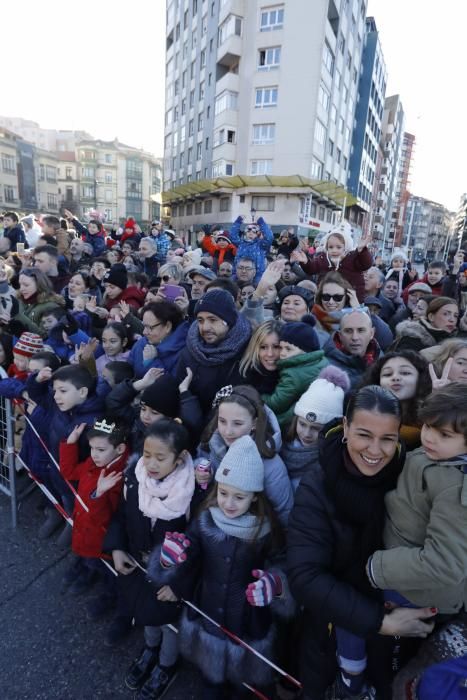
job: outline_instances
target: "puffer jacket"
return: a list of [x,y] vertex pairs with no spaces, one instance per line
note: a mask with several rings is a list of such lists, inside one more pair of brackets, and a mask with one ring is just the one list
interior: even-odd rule
[[[264,490],[274,509],[281,523],[285,528],[293,503],[293,493],[292,488],[285,464],[279,455],[282,443],[281,431],[277,419],[272,411],[266,407],[269,422],[273,431],[273,437],[276,453],[272,458],[263,458],[265,477]],[[213,477],[228,449],[228,447],[216,429],[209,442],[209,450],[204,450],[201,446],[198,451],[198,456],[210,460]]]
[[[18,299],[19,310],[12,320],[26,331],[30,331],[39,334],[42,338],[47,335],[40,325],[42,317],[58,306],[64,307],[65,303],[63,297],[53,294],[47,300],[28,304],[21,299]],[[18,335],[23,331],[17,332],[15,326],[15,334]]]
[[175,328],[157,347],[157,353],[155,358],[151,362],[146,362],[143,358],[144,347],[148,344],[148,340],[144,337],[140,338],[132,348],[129,355],[128,362],[133,366],[136,379],[142,378],[147,371],[152,368],[162,368],[170,374],[175,375],[180,354],[186,345],[186,338],[189,328],[189,323],[185,321]]
[[309,275],[313,275],[318,274],[320,279],[328,272],[337,270],[352,286],[356,291],[358,299],[361,304],[366,296],[363,272],[372,266],[373,262],[372,255],[366,246],[362,251],[355,250],[351,251],[345,255],[337,267],[330,260],[325,252],[319,253],[305,263],[300,263],[303,270]]
[[408,320],[400,322],[396,327],[396,338],[390,350],[398,350],[409,349],[417,352],[425,348],[434,346],[448,339],[453,338],[457,335],[457,331],[450,333],[435,328],[427,321],[423,319],[418,321]]
[[257,238],[252,241],[247,240],[241,236],[241,226],[244,220],[239,215],[232,225],[230,232],[231,241],[237,248],[237,253],[235,259],[235,268],[238,260],[244,257],[252,259],[255,263],[256,269],[256,274],[254,280],[254,284],[258,283],[266,267],[266,256],[270,249],[273,239],[272,231],[268,225],[262,217],[258,217],[257,224],[262,234],[262,238]]
[[293,417],[293,409],[297,401],[317,377],[322,369],[328,365],[328,361],[322,349],[308,353],[304,353],[285,359],[278,360],[277,365],[279,373],[279,380],[273,392],[269,394],[263,394],[261,398],[264,402],[276,415],[280,426],[284,427]]
[[[270,658],[274,655],[274,641],[277,633],[273,623],[273,614],[286,618],[293,613],[293,604],[284,575],[278,567],[271,566],[272,545],[270,533],[261,537],[254,543],[227,534],[216,525],[210,512],[206,510],[191,523],[186,534],[191,544],[187,552],[187,562],[165,570],[159,564],[160,548],[155,550],[149,563],[148,572],[156,588],[166,584],[170,586],[178,597],[194,600],[195,604],[216,621],[244,639],[258,651]],[[238,685],[245,681],[261,687],[271,683],[270,669],[243,648],[229,640],[223,633],[192,610],[183,613],[180,625],[180,647],[182,654],[199,667],[205,677],[213,683],[231,682]],[[283,594],[274,600],[270,607],[254,607],[248,603],[245,593],[248,584],[254,580],[251,573],[253,569],[265,569],[279,574],[283,583]]]
[[422,447],[409,454],[395,490],[386,495],[387,520],[384,532],[385,551],[378,551],[371,557],[371,567],[374,580],[379,588],[395,590],[419,607],[436,606],[440,613],[456,613],[467,603],[467,539],[465,535],[467,528],[467,488],[466,461],[457,458],[447,462],[437,462],[428,457]]

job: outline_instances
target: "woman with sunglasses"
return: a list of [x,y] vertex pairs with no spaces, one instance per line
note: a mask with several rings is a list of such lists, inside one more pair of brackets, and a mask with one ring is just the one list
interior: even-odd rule
[[[317,291],[314,304],[311,310],[317,321],[316,328],[322,348],[329,341],[331,337],[339,328],[339,324],[344,311],[352,308],[356,309],[361,308],[356,292],[340,273],[332,271],[326,274],[320,283]],[[389,347],[393,340],[392,332],[387,324],[375,315],[371,314],[372,323],[375,329],[375,337],[378,343],[383,350]]]
[[189,324],[183,317],[182,311],[173,303],[166,301],[149,302],[142,308],[143,337],[132,347],[128,360],[134,369],[136,379],[142,378],[150,368],[161,368],[166,372],[174,375],[181,350],[185,347]]
[[51,283],[46,275],[36,268],[32,267],[21,271],[19,277],[19,285],[18,298],[19,310],[12,320],[14,322],[14,334],[19,336],[22,331],[30,331],[45,337],[47,335],[41,327],[41,318],[57,306],[65,306],[65,301],[63,297],[54,293]]

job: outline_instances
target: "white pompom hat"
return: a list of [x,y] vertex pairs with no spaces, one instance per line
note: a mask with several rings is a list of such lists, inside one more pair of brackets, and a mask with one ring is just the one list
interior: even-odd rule
[[346,392],[350,389],[350,382],[346,373],[335,366],[329,365],[321,371],[318,377],[309,387],[296,403],[294,410],[294,414],[311,423],[325,424],[332,420],[343,416],[344,397]]

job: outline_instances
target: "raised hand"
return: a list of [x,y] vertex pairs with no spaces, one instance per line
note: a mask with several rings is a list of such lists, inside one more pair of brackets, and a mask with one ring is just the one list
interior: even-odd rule
[[137,566],[132,557],[122,550],[112,550],[112,556],[115,568],[119,574],[126,575],[131,574]]
[[133,384],[133,388],[138,392],[152,385],[158,378],[164,374],[164,368],[150,368],[140,380],[136,380]]
[[39,383],[42,383],[50,380],[52,376],[52,369],[49,367],[45,367],[38,371],[35,381]]
[[75,217],[73,213],[70,210],[64,209],[64,217],[68,220],[70,221],[74,219]]
[[96,490],[96,496],[97,498],[101,496],[106,492],[113,488],[123,477],[123,472],[112,472],[106,475],[105,476],[104,470],[101,470],[98,480]]
[[286,261],[285,259],[281,259],[273,262],[268,265],[261,278],[258,284],[256,291],[260,297],[262,290],[267,291],[268,288],[275,285],[280,279],[284,269]]
[[186,551],[190,545],[190,542],[183,533],[171,532],[167,532],[161,548],[160,561],[161,564],[165,569],[180,564],[186,560],[187,556]]
[[357,251],[361,251],[366,247],[367,247],[371,244],[372,240],[372,236],[371,233],[368,233],[361,237],[361,238],[357,247]]
[[130,312],[130,307],[128,303],[124,301],[121,301],[118,305],[119,307],[122,319],[126,318]]
[[187,294],[185,290],[183,290],[183,294],[182,294],[174,299],[174,303],[179,307],[183,314],[186,314],[187,311],[189,306],[189,300]]
[[349,300],[350,307],[356,309],[356,308],[360,308],[360,303],[357,296],[356,291],[352,289],[348,289],[347,291],[347,295]]
[[81,436],[87,424],[86,423],[82,423],[74,427],[67,440],[67,444],[76,444]]
[[444,387],[450,384],[449,375],[453,361],[452,357],[447,360],[445,364],[440,377],[437,376],[436,372],[432,363],[429,364],[429,372],[432,383],[432,388],[436,389]]
[[297,248],[291,253],[290,258],[290,262],[306,263],[308,259],[306,253],[298,248]]
[[179,386],[179,392],[181,393],[188,390],[191,384],[193,378],[193,374],[192,370],[188,367],[186,369],[186,376],[182,381]]
[[452,273],[456,275],[459,271],[460,267],[465,261],[465,256],[463,251],[459,250],[460,251],[457,251],[454,257],[453,264]]
[[76,352],[76,356],[78,360],[85,362],[90,360],[94,355],[97,348],[99,342],[95,337],[86,342],[82,342]]
[[262,570],[253,570],[251,573],[257,581],[250,583],[246,590],[246,597],[249,604],[255,607],[262,607],[270,605],[274,597],[282,595],[282,584],[280,576],[276,574]]

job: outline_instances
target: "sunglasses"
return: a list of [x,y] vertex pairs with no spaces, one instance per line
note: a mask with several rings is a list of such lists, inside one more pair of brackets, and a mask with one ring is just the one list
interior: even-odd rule
[[170,276],[168,275],[163,275],[161,278],[163,282],[168,282],[170,278]]
[[257,232],[258,230],[259,229],[255,226],[248,226],[247,229],[249,231],[253,231]]
[[346,294],[329,294],[325,293],[321,295],[322,302],[323,301],[327,302],[331,300],[331,299],[336,302],[340,302],[344,299],[345,295]]

